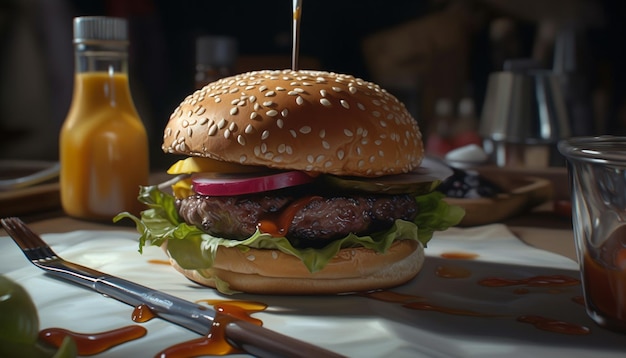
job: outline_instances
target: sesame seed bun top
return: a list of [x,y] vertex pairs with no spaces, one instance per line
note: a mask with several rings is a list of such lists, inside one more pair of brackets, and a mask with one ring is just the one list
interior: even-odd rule
[[347,75],[317,71],[270,70],[249,72],[221,79],[206,86],[186,98],[173,112],[165,129],[162,148],[164,152],[204,157],[247,165],[259,165],[273,168],[370,177],[408,172],[418,167],[423,157],[422,135],[416,122],[399,100],[376,84]]

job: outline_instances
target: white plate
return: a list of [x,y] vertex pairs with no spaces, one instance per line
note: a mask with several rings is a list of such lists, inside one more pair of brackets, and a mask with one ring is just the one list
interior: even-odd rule
[[[446,307],[495,314],[499,317],[474,317],[408,309],[397,303],[385,302],[355,295],[308,297],[301,296],[219,295],[213,290],[195,285],[166,265],[148,263],[153,259],[166,259],[160,248],[148,247],[142,257],[137,251],[137,234],[133,232],[87,231],[43,235],[56,251],[67,259],[194,301],[215,298],[259,301],[268,304],[268,309],[253,315],[263,321],[265,327],[327,348],[350,357],[510,357],[546,356],[555,357],[623,357],[626,351],[626,336],[596,327],[586,315],[583,307],[571,299],[581,294],[579,285],[562,288],[531,288],[524,294],[514,291],[524,286],[493,288],[478,285],[480,279],[494,276],[503,278],[520,279],[541,275],[563,274],[578,279],[577,265],[569,259],[527,246],[519,241],[502,224],[468,229],[453,229],[437,234],[426,250],[427,260],[420,275],[408,284],[390,291],[423,297],[431,303]],[[23,285],[33,298],[40,316],[40,328],[59,327],[83,333],[94,333],[134,324],[131,320],[132,307],[82,288],[51,278],[29,263],[10,239],[0,237],[0,272]],[[147,336],[103,352],[97,357],[151,357],[165,348],[199,336],[163,320],[155,319],[143,324],[148,331]],[[537,315],[585,326],[591,329],[591,334],[579,336],[543,331],[515,319],[522,315]],[[437,267],[454,267],[467,269],[472,274],[466,278],[443,278],[435,274]],[[472,260],[454,260],[441,258],[441,254],[452,252],[474,253],[479,256]]]

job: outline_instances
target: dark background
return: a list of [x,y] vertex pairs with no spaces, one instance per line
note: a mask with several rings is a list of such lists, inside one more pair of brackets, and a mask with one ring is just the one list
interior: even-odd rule
[[[240,58],[253,60],[258,56],[278,56],[287,59],[291,51],[292,0],[253,1],[133,0],[0,0],[0,121],[0,159],[57,159],[57,134],[71,101],[73,67],[72,20],[73,16],[100,15],[126,17],[130,25],[130,76],[134,100],[150,133],[153,168],[167,161],[159,151],[161,132],[171,112],[194,88],[195,56],[195,38],[204,35],[225,35],[237,38]],[[624,17],[626,6],[624,1],[562,0],[553,1],[531,0],[466,0],[449,1],[435,0],[304,0],[300,55],[315,60],[320,69],[346,73],[378,82],[382,76],[364,54],[364,43],[369,37],[413,23],[421,27],[414,44],[433,57],[406,59],[417,62],[415,76],[420,80],[414,93],[416,119],[426,128],[431,120],[435,98],[444,96],[456,101],[463,97],[472,97],[479,115],[488,74],[501,69],[504,58],[534,57],[550,68],[553,36],[541,47],[542,28],[569,26],[576,29],[579,42],[576,71],[584,77],[584,99],[591,109],[585,132],[576,134],[625,133],[624,88]],[[497,22],[509,25],[503,36],[496,37]],[[451,27],[445,19],[456,19],[463,25]],[[441,47],[454,49],[443,54],[436,54]]]

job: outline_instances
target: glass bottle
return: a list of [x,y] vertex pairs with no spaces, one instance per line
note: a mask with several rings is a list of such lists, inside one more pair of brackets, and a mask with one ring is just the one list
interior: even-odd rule
[[149,165],[147,133],[133,103],[128,82],[128,47],[127,24],[125,19],[105,17],[76,17],[74,21],[75,77],[72,101],[69,112],[60,132],[60,182],[61,200],[64,211],[70,216],[92,220],[109,220],[119,212],[126,211],[138,214],[142,207],[138,201],[139,185],[148,185]]

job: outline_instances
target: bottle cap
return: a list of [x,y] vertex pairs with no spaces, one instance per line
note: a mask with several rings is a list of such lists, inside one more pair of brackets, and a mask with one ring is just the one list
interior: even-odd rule
[[105,41],[128,42],[128,38],[127,21],[122,18],[89,16],[87,17],[78,17],[74,18],[74,43],[82,43],[92,41]]

